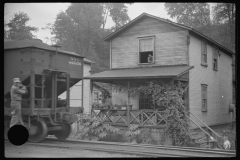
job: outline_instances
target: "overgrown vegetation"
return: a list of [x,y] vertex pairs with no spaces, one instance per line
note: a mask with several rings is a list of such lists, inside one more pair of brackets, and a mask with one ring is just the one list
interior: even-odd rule
[[130,143],[137,144],[135,143],[150,144],[155,144],[152,136],[151,135],[149,128],[140,128],[139,125],[135,124],[130,124],[127,131],[126,130],[125,134],[127,137],[127,142]]
[[79,139],[84,140],[82,139],[89,140],[98,140],[107,136],[107,134],[111,133],[112,132],[119,133],[119,128],[116,128],[108,124],[103,124],[104,119],[99,117],[92,117],[89,115],[83,115],[81,119],[82,123],[82,124],[79,125],[79,131],[76,130],[72,133],[71,137],[75,139]]
[[[230,141],[231,145],[230,150],[236,150],[236,130],[235,129],[233,130],[223,130],[217,133],[222,137],[225,136],[227,136],[229,141]],[[222,139],[220,144],[223,149],[223,145],[224,141]]]
[[141,130],[138,129],[139,126],[135,124],[131,124],[130,126],[129,124],[128,131],[127,130],[125,134],[127,137],[127,142],[136,143],[137,143],[136,140],[137,140],[137,136],[141,134]]
[[[183,99],[184,94],[187,90],[189,85],[180,82],[180,81],[172,86],[170,85],[171,84],[159,82],[161,83],[152,82],[148,82],[148,85],[143,85],[135,87],[132,87],[128,89],[126,87],[122,86],[114,86],[113,90],[116,92],[129,92],[130,96],[134,98],[138,97],[140,93],[151,96],[153,101],[157,104],[166,107],[166,119],[167,123],[166,134],[172,141],[172,145],[177,146],[183,146],[190,140],[189,133],[189,126],[188,121],[186,117],[187,113],[187,109],[185,105],[186,104],[184,100]],[[128,135],[135,135],[139,132],[133,130],[137,128],[133,125],[130,131]]]

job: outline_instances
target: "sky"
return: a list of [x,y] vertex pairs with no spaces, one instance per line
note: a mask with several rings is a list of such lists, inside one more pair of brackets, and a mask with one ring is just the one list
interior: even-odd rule
[[[27,24],[28,25],[39,28],[39,31],[36,33],[32,33],[35,35],[45,43],[46,43],[50,44],[51,42],[50,41],[46,39],[46,37],[50,38],[53,37],[50,32],[49,30],[43,30],[42,28],[46,27],[47,22],[48,23],[52,23],[54,22],[57,15],[60,11],[65,11],[71,3],[6,3],[6,7],[4,12],[5,14],[4,19],[8,21],[14,16],[14,13],[17,13],[21,11],[26,13],[29,17],[30,19]],[[164,8],[164,3],[134,3],[130,5],[128,4],[127,3],[128,10],[128,14],[131,20],[132,20],[144,12],[149,14],[163,18],[167,18],[173,21],[175,21],[174,20],[170,18]],[[109,17],[106,24],[106,28],[108,28],[112,27],[114,23],[113,22]]]
[[[49,23],[53,23],[54,22],[57,15],[60,11],[65,11],[71,3],[6,3],[6,7],[4,11],[4,19],[8,22],[14,15],[14,13],[24,12],[28,15],[30,19],[27,24],[28,25],[39,28],[38,32],[33,34],[37,36],[37,38],[42,40],[45,43],[51,44],[50,40],[47,40],[46,37],[50,38],[54,36],[50,34],[50,30],[43,30],[42,28],[47,27],[45,26]],[[125,5],[128,7],[128,14],[131,20],[132,20],[141,14],[145,12],[146,13],[159,17],[172,20],[172,21],[176,22],[176,20],[171,18],[169,16],[164,8],[164,3],[134,3],[130,5],[128,4]],[[114,23],[113,22],[109,17],[106,24],[106,28],[108,28],[112,27]]]

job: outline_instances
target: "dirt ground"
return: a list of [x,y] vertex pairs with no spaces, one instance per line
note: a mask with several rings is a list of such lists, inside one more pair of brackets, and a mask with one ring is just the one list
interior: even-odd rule
[[100,152],[84,150],[73,149],[53,148],[49,147],[51,148],[46,147],[38,146],[27,145],[25,144],[21,146],[16,146],[9,143],[5,143],[5,155],[3,155],[7,158],[69,158],[76,157],[80,158],[87,157],[96,157],[94,158],[103,157],[137,157],[139,156],[131,155],[115,154],[104,152]]

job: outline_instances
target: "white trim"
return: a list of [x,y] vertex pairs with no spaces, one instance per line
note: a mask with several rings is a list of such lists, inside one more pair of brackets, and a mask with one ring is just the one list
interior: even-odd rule
[[137,36],[137,38],[144,38],[151,37],[155,37],[157,35],[143,35],[141,36]]

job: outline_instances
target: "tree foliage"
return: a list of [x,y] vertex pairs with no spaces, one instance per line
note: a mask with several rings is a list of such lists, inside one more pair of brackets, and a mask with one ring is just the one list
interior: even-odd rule
[[108,124],[104,124],[104,118],[94,117],[89,116],[91,115],[84,115],[81,117],[81,121],[83,122],[80,126],[81,129],[82,130],[73,132],[71,136],[75,139],[83,139],[94,140],[98,140],[105,137],[110,133],[115,133],[120,134],[120,129],[118,128],[116,128]]
[[224,26],[225,30],[225,36],[228,42],[228,43],[225,42],[224,46],[228,46],[226,47],[232,50],[235,50],[235,21],[236,7],[234,3],[217,3],[213,8],[213,24],[219,26]]
[[208,4],[206,3],[165,3],[165,8],[167,12],[171,17],[172,18],[177,18],[177,22],[188,26],[193,28],[197,28],[197,29],[207,25],[210,23],[210,9]]
[[103,24],[102,28],[104,29],[105,27],[106,21],[109,16],[111,17],[115,24],[116,25],[112,28],[115,29],[116,29],[125,24],[129,21],[130,21],[130,19],[127,13],[127,8],[124,3],[103,3],[101,4],[103,8]]
[[210,5],[207,3],[165,3],[165,8],[167,12],[172,18],[176,17],[177,21],[177,23],[180,23],[193,28],[207,36],[229,49],[233,51],[235,50],[235,4],[231,3],[220,3],[214,4],[212,11],[213,18],[211,21],[210,16]]
[[7,23],[6,19],[7,11],[7,7],[5,3],[4,5],[4,38],[7,38],[8,37],[7,33],[8,35],[7,28]]
[[44,29],[50,29],[54,37],[55,43],[62,43],[63,49],[75,52],[80,55],[84,56],[89,59],[95,62],[92,66],[92,73],[93,73],[105,70],[109,68],[109,44],[103,41],[103,37],[113,32],[111,29],[105,29],[106,20],[110,16],[118,27],[126,23],[129,18],[127,14],[127,10],[125,5],[120,3],[119,4],[111,3],[72,3],[67,9],[66,11],[62,11],[58,14],[54,23],[52,24],[48,24]]
[[[145,95],[151,96],[153,101],[157,104],[166,107],[166,115],[165,115],[167,123],[167,126],[165,134],[166,135],[172,139],[172,145],[177,146],[182,146],[186,145],[189,141],[190,140],[189,131],[189,125],[187,117],[186,118],[187,112],[186,102],[187,101],[183,100],[184,93],[188,90],[188,85],[184,83],[178,82],[176,85],[175,83],[172,87],[170,84],[161,82],[159,83],[155,82],[151,81],[153,82],[148,82],[148,85],[142,85],[134,87],[131,87],[127,89],[126,86],[122,86],[116,85],[113,86],[113,91],[116,92],[129,92],[130,96],[133,98],[138,98],[141,93]],[[132,129],[135,131],[135,128]]]
[[29,26],[26,24],[30,19],[27,14],[23,12],[18,12],[20,13],[15,13],[13,18],[11,19],[10,19],[9,23],[6,24],[9,29],[7,32],[7,36],[6,37],[11,39],[14,40],[22,40],[33,39],[37,37],[33,35],[32,32],[37,32],[38,30],[38,28],[36,27]]

